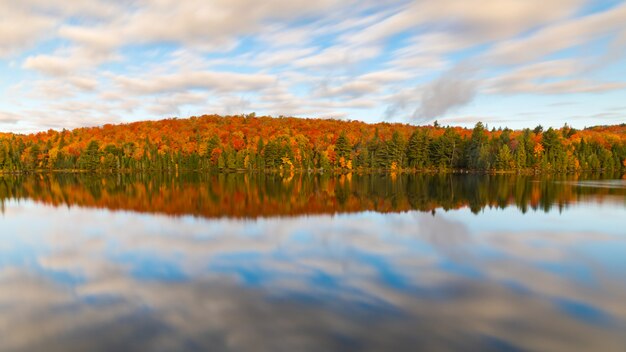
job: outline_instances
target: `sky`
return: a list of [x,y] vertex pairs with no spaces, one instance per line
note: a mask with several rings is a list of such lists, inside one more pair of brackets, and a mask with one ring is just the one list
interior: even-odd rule
[[376,122],[392,122],[472,126],[479,120],[491,127],[578,126],[626,123],[626,2],[603,0],[442,0],[434,1],[358,0],[130,0],[0,0],[0,131],[22,133],[47,130],[207,114],[247,114],[330,118]]

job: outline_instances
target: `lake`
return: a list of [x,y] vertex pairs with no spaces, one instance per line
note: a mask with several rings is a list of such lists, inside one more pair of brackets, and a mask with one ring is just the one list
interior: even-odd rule
[[626,351],[626,180],[621,175],[607,176],[426,175],[196,174],[157,174],[0,176],[0,351],[372,351],[459,350],[482,351]]

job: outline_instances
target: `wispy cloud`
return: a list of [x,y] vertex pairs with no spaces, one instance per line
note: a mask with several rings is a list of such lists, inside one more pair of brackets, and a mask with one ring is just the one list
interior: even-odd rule
[[[101,116],[110,116],[114,121],[165,117],[173,114],[226,112],[239,113],[254,111],[279,115],[342,116],[376,122],[382,119],[415,122],[450,117],[454,114],[483,116],[493,114],[492,106],[484,103],[491,96],[502,102],[519,96],[545,105],[546,95],[562,102],[563,96],[578,94],[597,101],[591,114],[600,114],[624,97],[624,56],[626,6],[619,4],[596,9],[584,0],[485,0],[475,1],[447,0],[435,2],[401,0],[379,1],[300,1],[270,0],[261,5],[251,0],[136,1],[131,3],[94,0],[75,2],[24,1],[0,3],[0,71],[5,79],[0,101],[3,111],[24,120],[18,129],[37,130],[57,126],[49,116],[62,114],[58,106],[91,104],[94,108],[63,120],[69,127],[101,123]],[[554,106],[555,118],[561,121],[570,111]],[[470,66],[478,69],[469,77],[454,68]],[[613,93],[612,99],[597,99],[598,93]],[[514,108],[523,110],[532,104],[516,104]]]

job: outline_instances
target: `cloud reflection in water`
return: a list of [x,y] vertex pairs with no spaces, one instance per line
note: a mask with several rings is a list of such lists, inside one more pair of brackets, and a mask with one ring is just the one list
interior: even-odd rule
[[558,215],[559,225],[555,229],[553,214],[510,212],[486,209],[478,217],[466,209],[432,214],[415,212],[384,214],[370,212],[251,220],[172,217],[79,208],[54,208],[27,201],[9,201],[2,219],[0,293],[0,340],[5,351],[142,350],[167,351],[201,350],[224,351],[371,351],[454,350],[497,350],[511,348],[538,350],[620,350],[626,343],[626,285],[612,268],[626,266],[617,256],[598,256],[606,247],[626,251],[626,237],[619,233],[619,216],[602,226],[591,224],[573,230],[566,225],[588,216],[623,214],[623,209],[598,209],[596,205],[580,206]]

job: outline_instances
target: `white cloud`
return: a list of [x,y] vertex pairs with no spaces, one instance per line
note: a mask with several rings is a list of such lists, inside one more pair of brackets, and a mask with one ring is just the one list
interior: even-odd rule
[[314,55],[310,55],[304,58],[300,58],[294,62],[294,65],[298,67],[310,68],[321,67],[327,67],[331,69],[345,69],[366,60],[374,58],[381,53],[381,49],[377,47],[348,47],[341,45],[336,45],[338,46],[329,47]]
[[519,93],[554,94],[581,93],[596,93],[626,88],[626,82],[596,82],[585,79],[570,78],[579,76],[586,71],[588,65],[578,60],[566,59],[559,60],[545,61],[521,67],[499,76],[487,82],[486,92],[510,94]]
[[274,76],[265,74],[245,74],[230,72],[208,71],[201,71],[197,72],[183,72],[175,74],[137,78],[122,76],[116,76],[112,78],[120,88],[126,91],[138,94],[149,94],[169,92],[173,92],[192,89],[202,89],[213,90],[221,92],[236,92],[255,91],[273,84],[276,80]]
[[[626,342],[620,325],[626,318],[626,286],[609,267],[612,261],[585,250],[590,242],[613,248],[623,248],[625,238],[616,230],[604,234],[580,230],[551,231],[549,235],[531,229],[538,225],[523,222],[512,232],[509,223],[500,222],[501,210],[487,210],[496,230],[477,229],[466,226],[467,210],[456,210],[433,216],[423,213],[329,215],[308,217],[259,219],[253,223],[234,219],[205,219],[134,214],[81,208],[49,207],[22,200],[7,202],[4,221],[9,229],[19,229],[19,240],[25,250],[14,248],[16,236],[2,236],[0,246],[20,253],[20,263],[37,262],[38,267],[4,268],[0,272],[0,305],[4,307],[0,320],[0,338],[7,349],[63,351],[75,346],[87,346],[102,350],[163,348],[180,351],[194,342],[194,349],[272,351],[288,345],[297,350],[336,350],[337,335],[372,346],[371,350],[405,351],[428,342],[437,350],[455,349],[447,343],[462,338],[463,346],[482,348],[480,336],[491,336],[510,346],[530,350],[570,351],[582,347],[586,350],[618,350]],[[615,324],[595,325],[563,309],[562,302],[573,302],[607,315]],[[594,279],[593,287],[579,281],[578,275],[547,270],[545,264],[557,260],[566,267],[581,268]],[[479,272],[479,279],[450,270],[445,264],[452,263]],[[162,280],[160,268],[183,273],[185,280]],[[262,272],[255,285],[246,285],[239,273]],[[35,215],[40,219],[54,219],[45,230],[31,220]],[[319,285],[320,274],[332,280],[333,286]],[[537,222],[553,222],[553,217],[536,216]],[[563,212],[559,218],[571,219],[579,214]],[[67,276],[78,280],[58,279],[58,272]],[[444,299],[432,293],[452,294]],[[431,336],[442,337],[440,345]],[[392,273],[393,283],[384,279]]]
[[243,65],[248,65],[257,66],[270,69],[279,66],[290,64],[296,60],[306,58],[316,52],[318,48],[310,47],[298,47],[291,49],[285,49],[274,51],[269,51],[261,53],[257,55],[248,55],[245,59],[241,60]]
[[487,62],[508,65],[527,62],[540,59],[549,54],[585,43],[599,36],[616,32],[624,32],[624,24],[626,20],[626,3],[603,12],[569,20],[546,27],[529,36],[518,39],[512,39],[497,44],[487,56]]
[[88,47],[75,47],[68,50],[60,50],[51,55],[45,54],[41,54],[27,57],[22,66],[23,68],[36,70],[47,75],[54,76],[61,76],[74,75],[80,72],[89,71],[101,64],[109,61],[120,60],[120,57],[113,52],[105,51],[92,50]]
[[391,84],[401,81],[407,77],[407,72],[388,70],[376,71],[355,77],[351,76],[340,76],[333,78],[319,80],[316,84],[312,93],[314,97],[328,99],[337,99],[356,98],[366,96],[375,96],[380,92],[384,90]]
[[20,117],[16,114],[9,112],[0,111],[0,123],[3,124],[13,124],[17,123],[20,119]]
[[107,52],[114,49],[123,43],[123,37],[116,35],[118,33],[105,34],[102,29],[90,27],[72,26],[67,26],[67,25],[60,28],[58,32],[59,36],[73,41],[81,46],[85,46],[94,50]]
[[[78,0],[58,1],[28,0],[0,3],[0,58],[11,60],[8,81],[12,83],[1,98],[6,110],[31,121],[19,127],[37,125],[44,114],[57,124],[60,112],[44,110],[60,106],[58,99],[90,104],[99,108],[82,113],[95,115],[79,118],[86,125],[98,123],[104,115],[132,120],[175,114],[218,112],[239,112],[249,109],[276,115],[338,116],[377,121],[384,117],[377,115],[387,107],[386,117],[404,121],[430,118],[455,111],[469,117],[463,107],[477,94],[565,94],[615,91],[623,88],[623,76],[608,81],[595,74],[607,67],[616,67],[624,54],[626,5],[620,4],[593,14],[583,0],[477,0],[409,1],[271,0],[260,5],[254,0],[151,0],[125,1]],[[558,51],[593,44],[598,50],[563,55],[586,60],[584,66],[553,77],[535,70],[552,65],[551,70],[566,69],[544,60]],[[469,82],[464,78],[451,77],[447,72],[468,64],[480,68]],[[17,84],[20,96],[11,92]],[[476,115],[491,115],[482,110]]]
[[198,92],[180,92],[169,95],[156,97],[153,104],[147,107],[147,111],[157,116],[181,116],[181,110],[182,106],[192,104],[200,105],[205,104],[207,99],[206,95]]
[[433,2],[415,0],[393,15],[368,28],[355,37],[345,39],[351,42],[367,42],[380,41],[397,34],[429,24],[448,30],[458,36],[473,38],[476,43],[505,38],[533,28],[539,25],[549,23],[573,14],[583,2],[578,0],[556,0],[547,2],[540,0],[480,0],[476,1],[448,0]]
[[51,31],[57,23],[55,19],[39,12],[31,12],[26,6],[16,6],[12,1],[2,1],[0,4],[0,58],[8,56],[29,48],[34,45],[37,41],[49,36]]
[[63,34],[77,40],[83,41],[96,38],[99,43],[116,43],[121,40],[125,44],[140,43],[169,42],[183,44],[204,50],[228,51],[237,44],[239,35],[251,34],[260,29],[267,20],[290,20],[303,16],[308,16],[349,4],[345,2],[335,0],[301,1],[269,0],[259,6],[257,2],[249,0],[239,0],[231,1],[217,0],[213,1],[195,0],[181,2],[173,0],[162,0],[160,1],[139,1],[136,6],[131,6],[131,11],[110,23],[103,26],[90,28],[72,27],[71,31],[65,30]]
[[22,1],[0,1],[0,57],[18,54],[22,51],[31,48],[41,40],[54,38],[55,31],[66,19],[72,16],[79,16],[84,19],[93,19],[100,20],[119,15],[121,8],[113,2],[108,2],[93,0],[48,1],[36,0],[26,0]]

